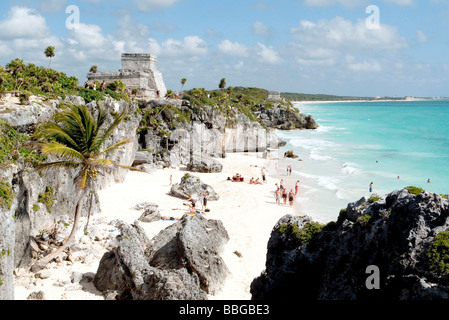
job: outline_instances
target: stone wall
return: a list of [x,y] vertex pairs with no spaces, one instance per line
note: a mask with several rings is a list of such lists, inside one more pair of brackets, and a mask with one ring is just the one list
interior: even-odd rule
[[122,69],[118,72],[104,72],[88,73],[87,76],[88,81],[112,82],[118,80],[122,81],[128,88],[138,90],[137,95],[140,97],[151,99],[157,98],[157,92],[159,91],[160,97],[165,97],[167,90],[165,86],[161,72],[157,70],[157,58],[155,55],[147,54],[140,54],[122,53]]

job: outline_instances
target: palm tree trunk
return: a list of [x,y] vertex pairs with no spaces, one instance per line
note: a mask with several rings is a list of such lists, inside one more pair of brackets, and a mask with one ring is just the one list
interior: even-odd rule
[[73,226],[71,232],[69,236],[63,244],[63,245],[53,252],[44,257],[40,260],[35,263],[31,268],[31,272],[37,272],[43,269],[49,262],[55,258],[64,251],[73,240],[75,236],[80,218],[82,206],[87,192],[83,190],[77,203],[76,208]]

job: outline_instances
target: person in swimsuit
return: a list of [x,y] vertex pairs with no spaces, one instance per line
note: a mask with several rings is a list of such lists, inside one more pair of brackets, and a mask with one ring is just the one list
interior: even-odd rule
[[296,196],[298,192],[299,187],[298,183],[299,185],[299,181],[298,179],[295,185],[295,196]]
[[275,192],[275,196],[276,204],[280,205],[280,190],[278,187]]
[[294,201],[294,194],[292,188],[289,193],[289,202],[290,206],[292,206]]
[[287,196],[287,192],[285,188],[281,191],[283,192],[282,195],[284,204],[286,204]]
[[205,212],[207,205],[207,194],[205,191],[203,194],[203,200],[202,198],[203,202],[202,200],[203,208],[203,212]]

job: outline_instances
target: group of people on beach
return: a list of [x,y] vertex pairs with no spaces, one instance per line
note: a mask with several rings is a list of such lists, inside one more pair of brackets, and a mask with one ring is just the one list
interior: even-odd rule
[[294,192],[291,188],[289,192],[287,192],[287,188],[283,185],[283,179],[281,179],[279,184],[277,183],[274,185],[276,186],[275,195],[276,204],[280,205],[281,203],[281,197],[282,199],[284,204],[287,204],[287,200],[288,198],[289,206],[293,206],[294,202],[296,199],[298,193],[299,187],[299,180],[296,181],[295,186],[295,190]]
[[206,192],[204,192],[201,198],[201,202],[202,208],[200,213],[200,211],[196,206],[196,200],[190,195],[186,202],[183,204],[189,207],[188,211],[187,213],[191,215],[195,215],[203,213],[208,212],[207,205],[207,203],[208,197]]

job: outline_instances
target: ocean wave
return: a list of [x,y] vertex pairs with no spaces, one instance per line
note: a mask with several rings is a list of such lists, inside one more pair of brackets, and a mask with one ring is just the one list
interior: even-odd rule
[[289,142],[295,147],[299,147],[307,149],[314,149],[312,148],[321,149],[330,147],[334,147],[338,146],[336,143],[326,140],[314,138],[292,138]]
[[348,174],[350,175],[356,173],[358,169],[352,166],[354,164],[350,163],[344,163],[341,170],[344,174]]
[[329,190],[336,190],[338,189],[336,185],[334,184],[339,181],[338,180],[334,178],[330,177],[322,177],[322,176],[317,178],[317,184],[320,186],[325,188]]
[[330,156],[317,154],[315,150],[311,150],[309,154],[310,159],[315,160],[319,160],[323,161],[327,160],[331,160],[333,158]]

